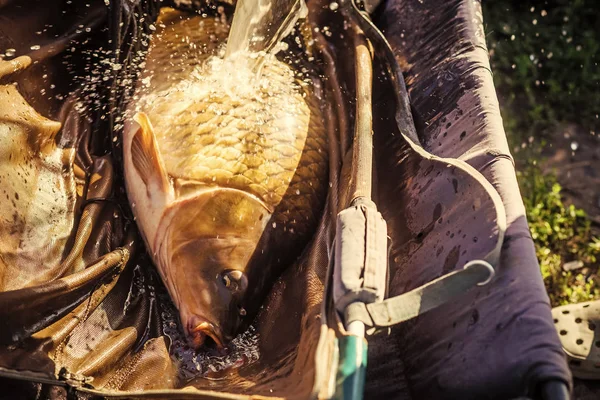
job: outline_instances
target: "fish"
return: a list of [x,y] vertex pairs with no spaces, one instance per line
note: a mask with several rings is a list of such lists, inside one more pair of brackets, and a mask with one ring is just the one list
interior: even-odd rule
[[245,64],[222,59],[230,25],[222,16],[204,16],[163,8],[158,18],[135,90],[124,117],[123,152],[125,184],[132,211],[149,253],[179,313],[182,326],[191,346],[224,349],[237,333],[251,322],[276,279],[301,253],[313,235],[323,212],[328,188],[328,144],[323,98],[308,74],[303,74],[290,50],[282,50],[277,57],[266,57],[259,77]]
[[[64,249],[73,229],[76,198],[77,194],[73,166],[75,152],[73,148],[58,147],[55,139],[61,128],[61,123],[45,117],[38,113],[21,94],[16,84],[0,84],[0,238],[0,291],[16,290],[57,279],[56,272],[64,257]],[[27,66],[0,60],[0,78],[6,79],[7,75]]]

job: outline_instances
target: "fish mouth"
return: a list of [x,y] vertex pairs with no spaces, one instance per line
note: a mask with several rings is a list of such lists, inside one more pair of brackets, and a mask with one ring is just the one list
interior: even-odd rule
[[222,351],[224,347],[220,331],[215,325],[208,321],[203,319],[200,323],[196,322],[192,324],[188,330],[190,338],[191,343],[196,350],[206,344],[206,339],[209,338],[213,341],[216,346],[217,350]]

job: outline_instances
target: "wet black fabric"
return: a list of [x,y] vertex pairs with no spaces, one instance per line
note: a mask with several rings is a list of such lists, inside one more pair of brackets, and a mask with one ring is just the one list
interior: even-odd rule
[[[491,74],[483,29],[481,9],[479,2],[458,0],[448,1],[388,0],[379,10],[375,20],[389,41],[396,57],[404,72],[419,138],[427,150],[436,155],[464,160],[482,173],[500,194],[506,210],[507,228],[496,278],[493,282],[455,302],[442,307],[394,329],[390,337],[371,339],[367,380],[367,397],[447,399],[502,399],[534,394],[538,385],[546,380],[555,379],[570,383],[571,378],[550,313],[549,301],[543,285],[516,180],[512,159],[507,145]],[[418,266],[412,266],[414,273],[401,277],[400,285],[409,288],[414,287],[410,276],[419,276]],[[401,361],[395,369],[389,354],[397,355]],[[401,385],[407,388],[403,395],[394,389]],[[392,285],[392,292],[400,286]]]

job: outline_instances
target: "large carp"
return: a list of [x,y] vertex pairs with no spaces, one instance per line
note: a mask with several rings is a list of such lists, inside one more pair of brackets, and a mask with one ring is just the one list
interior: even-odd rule
[[140,230],[155,264],[179,312],[183,326],[191,343],[198,348],[210,337],[219,348],[230,340],[243,323],[251,321],[276,277],[298,256],[315,230],[323,208],[328,184],[328,150],[320,97],[316,95],[309,75],[302,76],[298,68],[274,58],[267,58],[259,78],[243,63],[236,64],[219,58],[228,34],[228,26],[222,17],[203,17],[163,8],[159,17],[136,91],[127,113],[123,137],[124,167],[128,196]]

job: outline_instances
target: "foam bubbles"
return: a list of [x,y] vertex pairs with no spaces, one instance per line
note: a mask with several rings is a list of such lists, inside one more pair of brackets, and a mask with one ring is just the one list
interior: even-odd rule
[[164,293],[161,297],[161,312],[163,332],[171,341],[171,345],[169,351],[172,357],[179,365],[179,376],[185,380],[205,376],[256,362],[260,357],[258,342],[259,337],[254,327],[250,326],[248,330],[240,334],[229,344],[227,353],[223,355],[218,355],[211,351],[201,349],[197,351],[190,347],[181,328],[177,311]]

